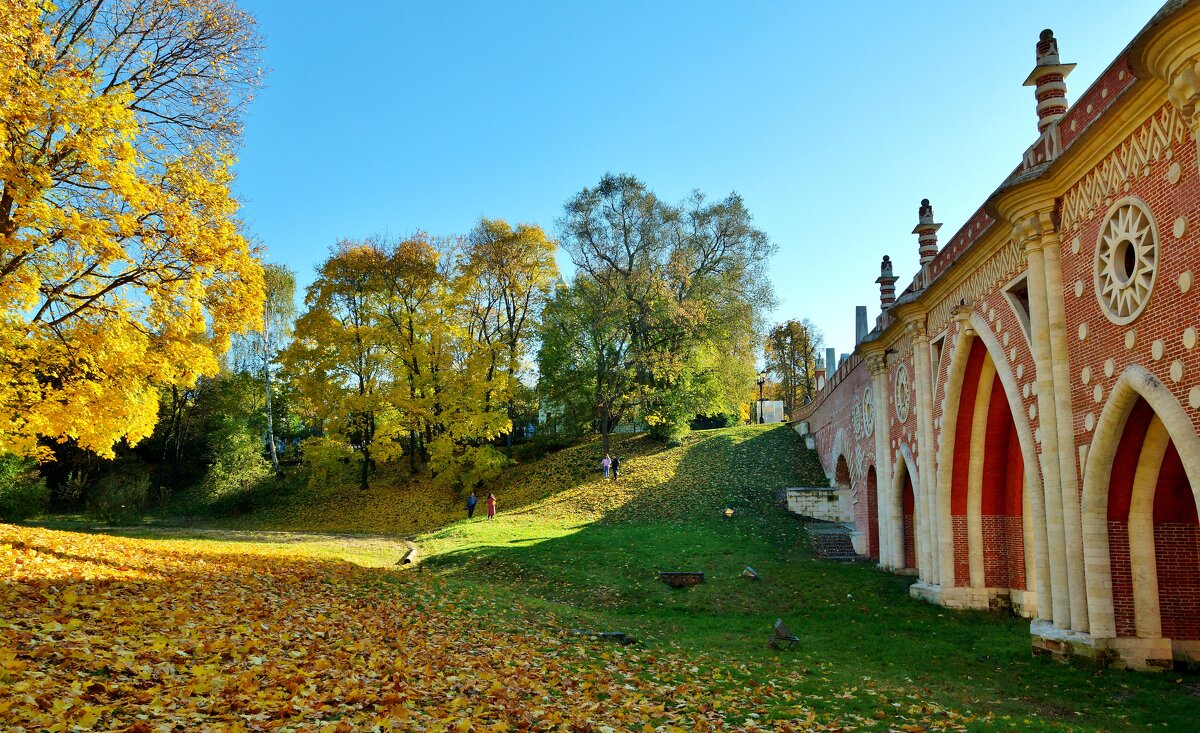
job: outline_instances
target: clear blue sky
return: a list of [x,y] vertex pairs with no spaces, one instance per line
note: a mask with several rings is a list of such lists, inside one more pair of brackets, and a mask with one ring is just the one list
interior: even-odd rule
[[466,233],[480,216],[540,224],[553,234],[564,200],[608,171],[636,174],[664,199],[676,201],[697,187],[714,198],[739,191],[760,227],[780,246],[770,270],[779,303],[772,320],[810,317],[839,352],[853,346],[854,305],[867,305],[872,321],[878,310],[877,278],[880,255],[891,254],[902,286],[912,279],[918,256],[913,230],[921,197],[931,198],[944,243],[1014,167],[1036,136],[1034,92],[1021,85],[1034,63],[1034,45],[1043,27],[1055,29],[1064,61],[1080,64],[1068,81],[1073,102],[1159,8],[1148,0],[978,3],[813,2],[317,2],[306,0],[243,0],[261,24],[271,75],[249,111],[236,187],[250,232],[267,247],[270,261],[291,265],[303,287],[334,241],[381,232]]

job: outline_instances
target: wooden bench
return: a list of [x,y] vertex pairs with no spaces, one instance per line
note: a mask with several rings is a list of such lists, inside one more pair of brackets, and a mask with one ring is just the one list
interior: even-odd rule
[[800,641],[790,630],[781,619],[777,619],[774,624],[772,637],[767,643],[768,648],[775,649],[780,649],[785,642],[788,649]]

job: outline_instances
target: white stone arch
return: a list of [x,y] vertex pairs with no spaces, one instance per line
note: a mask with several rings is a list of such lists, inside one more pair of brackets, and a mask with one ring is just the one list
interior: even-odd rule
[[[1041,495],[1040,466],[1035,438],[1022,403],[1020,387],[1008,361],[1003,347],[987,320],[979,313],[972,310],[958,330],[945,383],[945,404],[938,446],[938,487],[937,508],[941,542],[939,548],[941,573],[940,582],[947,588],[954,585],[954,553],[951,505],[955,441],[964,380],[971,347],[975,339],[979,339],[990,357],[1012,415],[1024,464],[1023,523],[1026,535],[1033,534],[1033,543],[1027,543],[1027,556],[1030,548],[1035,562],[1026,562],[1026,589],[1030,591],[1048,581],[1048,555],[1042,559],[1046,546],[1046,530]],[[972,542],[971,553],[982,553],[982,547]]]
[[900,569],[906,568],[904,553],[903,482],[906,473],[909,477],[912,485],[914,498],[914,546],[917,570],[921,567],[921,553],[923,545],[921,534],[924,513],[920,511],[922,490],[917,464],[907,443],[901,440],[895,454],[895,466],[891,474],[891,490],[890,503],[891,523],[891,544],[893,559],[893,567]]
[[845,428],[839,428],[832,443],[829,459],[827,475],[830,487],[838,487],[836,477],[838,458],[845,459],[847,467],[851,466],[850,441],[847,435]]
[[1100,416],[1088,454],[1082,492],[1083,539],[1089,627],[1093,638],[1116,638],[1108,528],[1108,499],[1113,462],[1128,419],[1138,398],[1145,399],[1173,442],[1181,460],[1196,502],[1200,507],[1200,440],[1187,413],[1169,389],[1145,367],[1133,365],[1124,370],[1118,379]]

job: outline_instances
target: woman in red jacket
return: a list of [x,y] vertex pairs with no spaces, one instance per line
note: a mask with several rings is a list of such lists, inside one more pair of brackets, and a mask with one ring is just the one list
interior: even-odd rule
[[487,499],[487,509],[488,519],[493,519],[496,512],[496,496],[490,492]]

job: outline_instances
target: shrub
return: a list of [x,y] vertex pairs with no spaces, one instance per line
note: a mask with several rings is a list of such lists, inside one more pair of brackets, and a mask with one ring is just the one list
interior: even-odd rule
[[88,506],[91,513],[108,524],[132,524],[139,518],[149,496],[151,484],[149,468],[139,462],[130,461],[125,463],[118,463],[109,471],[104,473],[90,489]]
[[247,492],[271,475],[271,464],[262,457],[262,445],[258,439],[244,430],[228,431],[218,445],[213,447],[214,460],[203,482],[204,492],[210,500],[218,500]]
[[35,461],[8,454],[0,454],[0,520],[17,521],[39,513],[45,509],[48,498],[48,491],[44,480],[39,473]]

